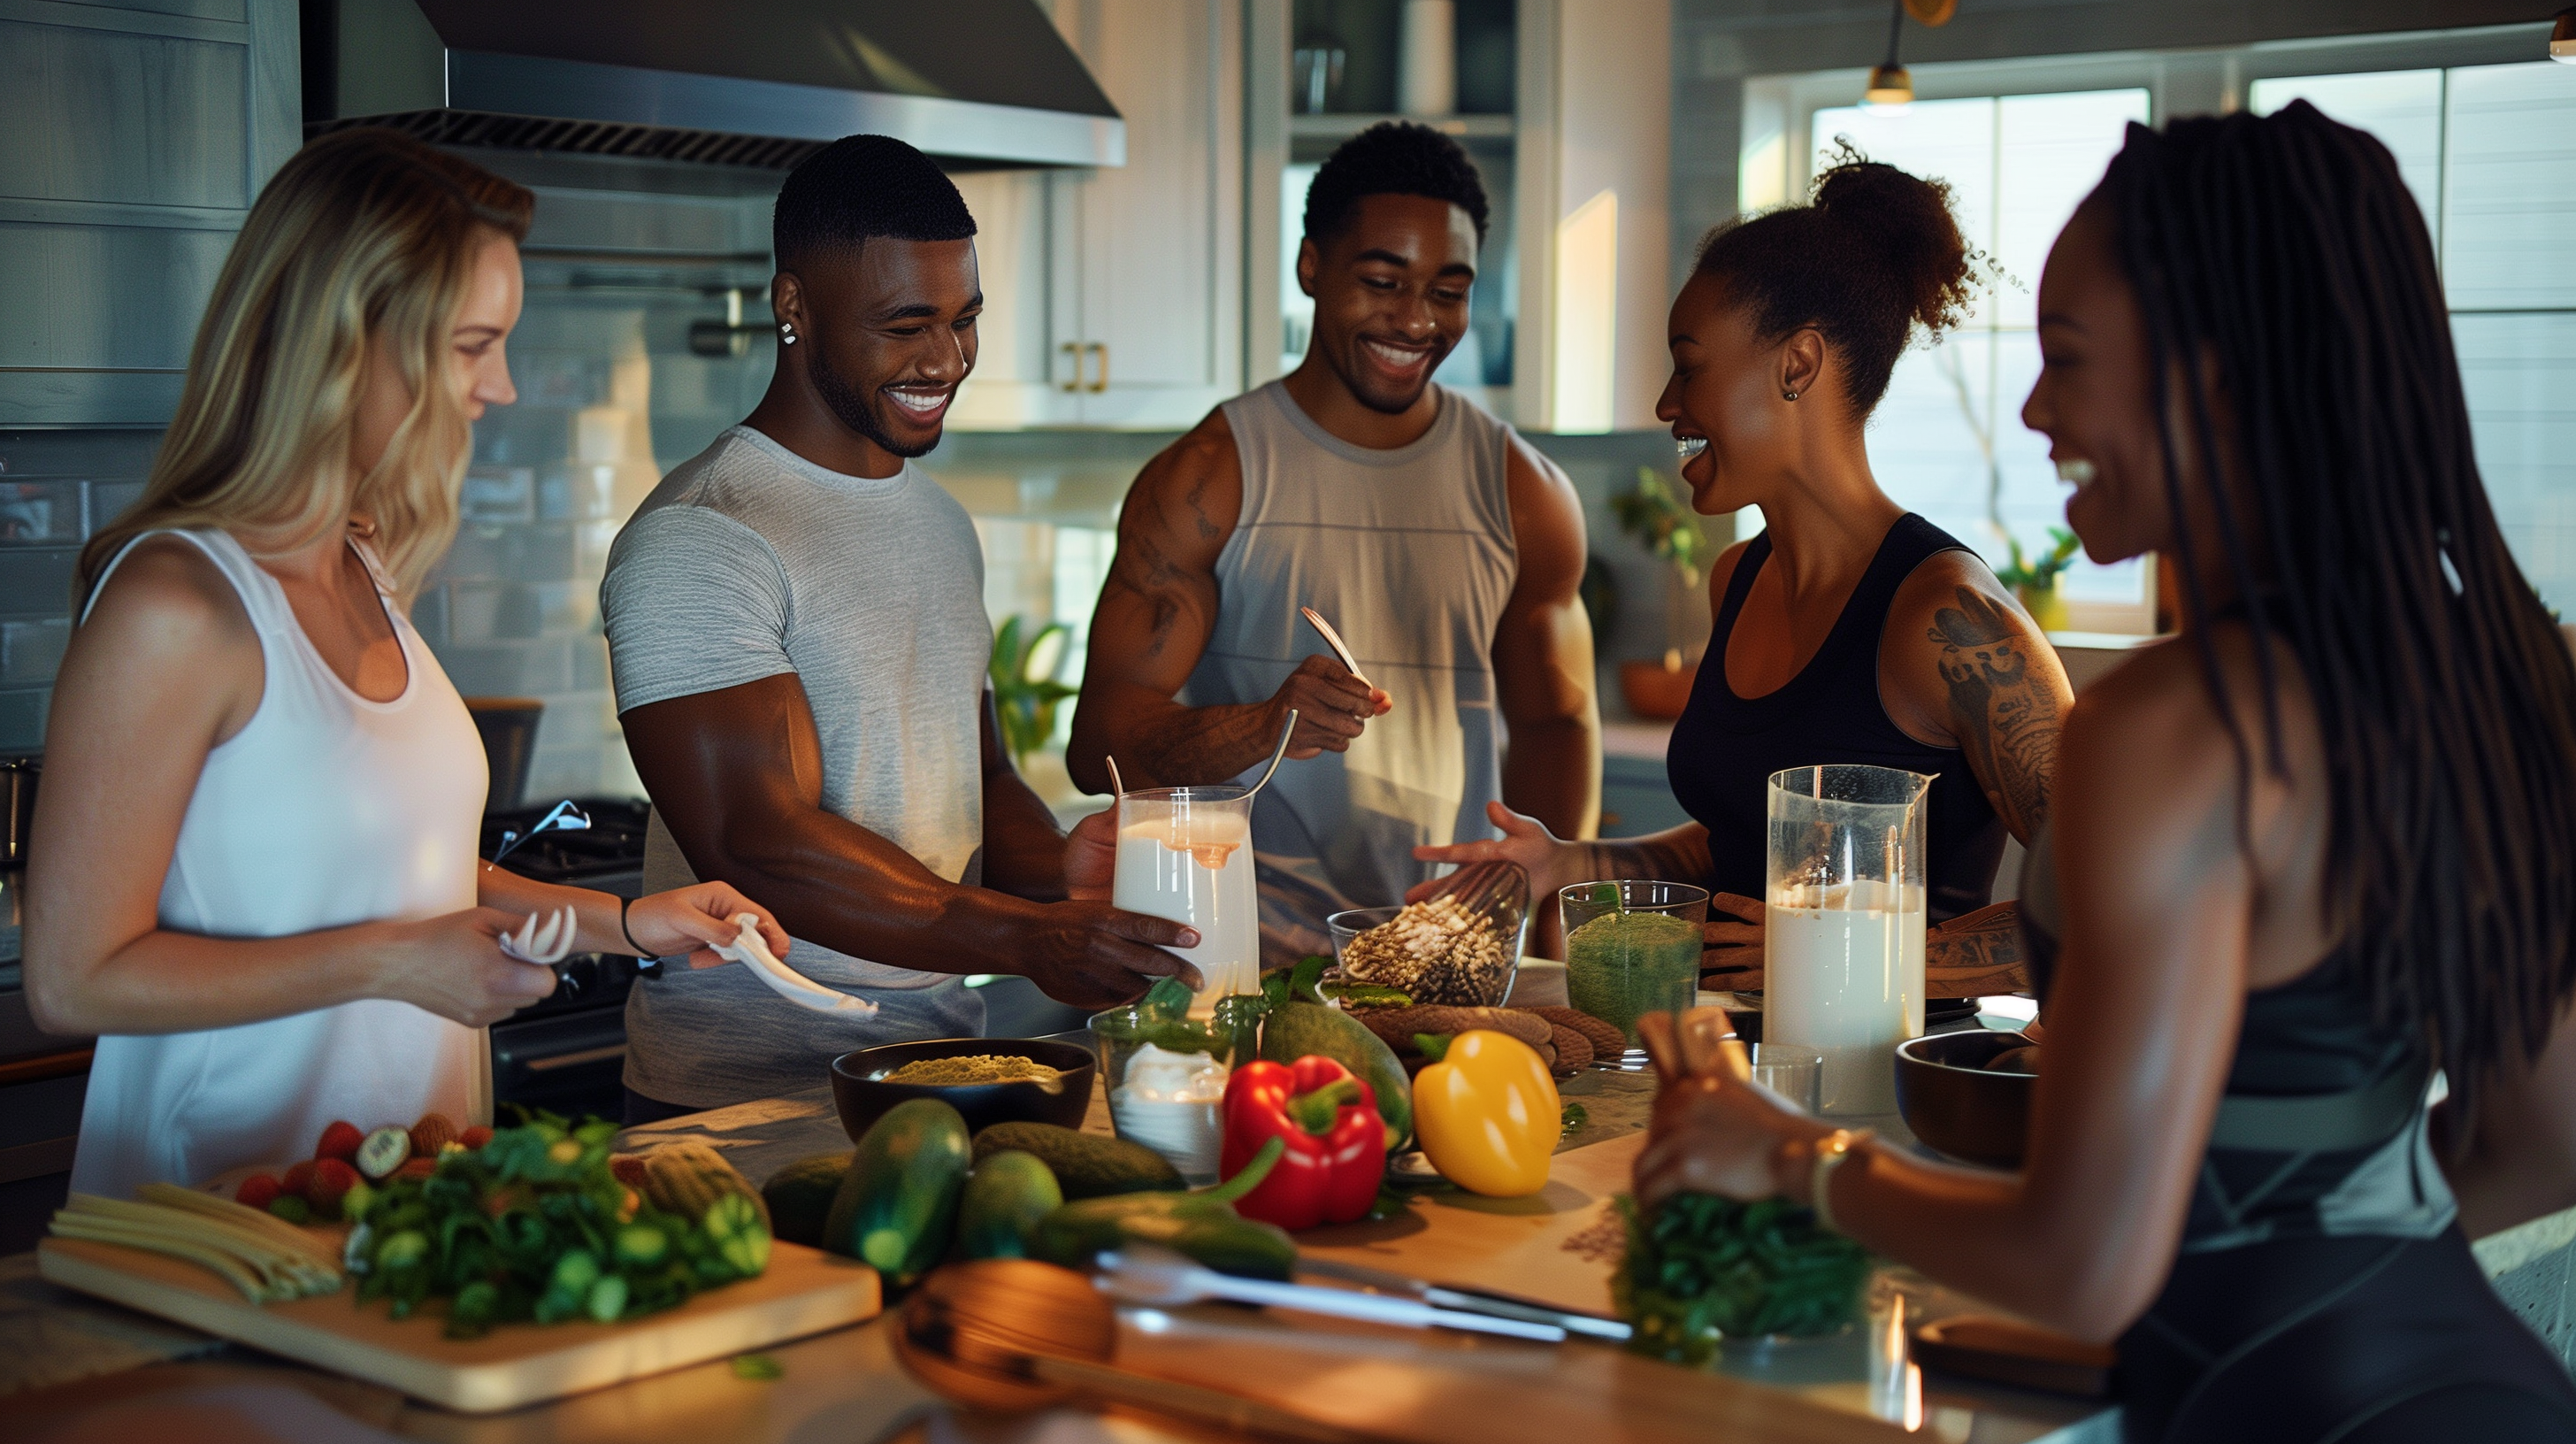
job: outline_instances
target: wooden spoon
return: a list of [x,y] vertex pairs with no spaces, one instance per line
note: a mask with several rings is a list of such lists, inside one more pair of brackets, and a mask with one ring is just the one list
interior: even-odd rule
[[950,1400],[971,1408],[1018,1412],[1073,1400],[1126,1405],[1221,1429],[1273,1438],[1342,1444],[1359,1436],[1216,1390],[1124,1371],[1113,1366],[1118,1327],[1113,1306],[1082,1273],[1030,1260],[980,1260],[949,1265],[930,1274],[903,1307],[894,1337],[896,1356],[917,1379]]

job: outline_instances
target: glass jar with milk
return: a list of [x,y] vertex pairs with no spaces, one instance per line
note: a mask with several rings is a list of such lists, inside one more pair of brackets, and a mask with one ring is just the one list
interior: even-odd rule
[[1894,1113],[1893,1048],[1923,1032],[1927,909],[1925,857],[1927,775],[1858,764],[1789,768],[1770,777],[1763,1040],[1815,1049],[1823,1053],[1822,1111],[1830,1116]]
[[1258,902],[1250,835],[1250,792],[1236,785],[1145,789],[1123,793],[1118,800],[1118,837],[1112,899],[1120,909],[1179,921],[1199,932],[1199,946],[1175,951],[1197,967],[1203,980],[1188,1012],[1195,1018],[1211,1018],[1222,997],[1260,992]]

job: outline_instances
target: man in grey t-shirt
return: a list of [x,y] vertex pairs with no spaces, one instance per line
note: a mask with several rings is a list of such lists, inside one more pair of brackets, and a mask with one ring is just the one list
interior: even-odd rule
[[627,1005],[629,1122],[819,1086],[834,1053],[883,1041],[980,1033],[983,1009],[960,974],[1025,974],[1062,1002],[1103,1007],[1130,999],[1161,975],[1196,976],[1165,947],[1193,945],[1189,929],[1108,906],[1111,832],[1104,814],[1067,839],[1003,755],[983,678],[991,644],[977,540],[962,507],[907,461],[936,446],[946,408],[974,361],[979,290],[970,217],[953,185],[918,151],[886,137],[860,136],[827,146],[788,177],[776,208],[778,366],[752,416],[659,485],[616,541],[601,594],[621,717],[638,771],[656,805],[645,867],[649,887],[691,877],[721,878],[770,905],[797,940],[787,962],[810,977],[876,1003],[873,1017],[809,1012],[773,994],[744,968],[689,971],[637,988]]

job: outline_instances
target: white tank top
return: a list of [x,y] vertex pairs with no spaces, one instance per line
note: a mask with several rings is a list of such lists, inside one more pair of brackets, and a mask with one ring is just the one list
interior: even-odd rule
[[[284,936],[377,920],[427,918],[476,903],[477,840],[489,775],[478,734],[462,701],[401,610],[372,554],[352,543],[374,578],[408,666],[405,692],[387,703],[362,698],[333,673],[306,636],[279,584],[226,532],[172,531],[199,546],[233,585],[260,637],[265,681],[250,723],[210,752],[191,796],[160,895],[157,920],[167,930],[236,938]],[[341,1118],[367,1129],[441,1110],[465,1126],[490,1119],[485,1035],[404,1002],[370,999],[247,1025],[202,1031],[98,1039],[70,1187],[118,1198],[150,1180],[196,1183],[243,1164],[284,1164],[310,1156],[325,1124]],[[113,559],[92,600],[131,549]]]

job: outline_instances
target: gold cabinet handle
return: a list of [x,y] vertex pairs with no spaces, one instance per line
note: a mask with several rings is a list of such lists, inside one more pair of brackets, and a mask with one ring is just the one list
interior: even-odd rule
[[1106,392],[1109,384],[1109,350],[1106,343],[1089,343],[1089,348],[1096,353],[1098,364],[1097,376],[1086,389],[1093,393]]
[[1080,391],[1082,383],[1081,378],[1083,367],[1083,343],[1067,342],[1061,345],[1060,350],[1072,358],[1069,377],[1058,385],[1060,390],[1070,393]]

